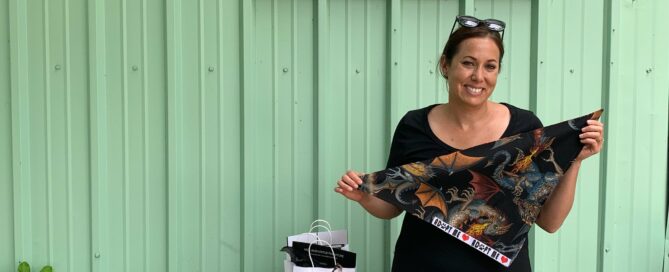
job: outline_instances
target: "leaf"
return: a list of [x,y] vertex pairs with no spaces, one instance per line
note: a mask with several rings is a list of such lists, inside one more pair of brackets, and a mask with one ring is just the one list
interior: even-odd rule
[[43,267],[40,271],[41,272],[53,272],[53,268],[52,267],[47,265],[48,266]]
[[26,262],[21,262],[18,267],[18,272],[30,272],[30,267],[28,263]]

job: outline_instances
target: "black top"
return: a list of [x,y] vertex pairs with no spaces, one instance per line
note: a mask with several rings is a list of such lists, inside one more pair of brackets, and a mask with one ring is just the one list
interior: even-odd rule
[[[404,218],[401,231],[396,245],[392,271],[531,271],[527,241],[508,270],[489,257],[468,246],[426,222],[414,216],[406,214]],[[395,131],[387,164],[387,168],[394,167],[413,162],[429,159],[456,151],[456,149],[441,141],[429,127],[428,114],[437,104],[420,109],[410,111],[401,119]],[[511,116],[509,124],[501,137],[506,137],[543,127],[541,122],[532,112],[502,103],[509,109]]]

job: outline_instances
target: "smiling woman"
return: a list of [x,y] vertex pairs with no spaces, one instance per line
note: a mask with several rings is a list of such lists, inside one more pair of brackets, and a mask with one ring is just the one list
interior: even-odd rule
[[[439,61],[441,73],[448,83],[448,102],[410,111],[402,118],[395,131],[387,164],[388,168],[429,159],[539,128],[543,126],[541,122],[532,112],[504,103],[492,102],[490,98],[495,89],[504,53],[501,33],[506,26],[502,21],[492,19],[481,20],[468,16],[459,16],[455,19],[461,26],[451,33]],[[523,245],[508,270],[475,249],[463,245],[453,238],[415,216],[406,215],[396,245],[392,271],[531,271],[526,232],[516,238]],[[596,153],[601,149],[603,138],[603,124],[589,119],[587,125],[580,134],[581,142],[585,145],[571,166],[561,178],[552,195],[545,203],[536,221],[539,226],[549,232],[555,232],[565,219],[573,204],[577,176],[582,160]],[[349,199],[356,201],[372,215],[386,219],[394,218],[401,213],[401,209],[357,189],[362,182],[357,172],[349,171],[341,177],[335,190]],[[487,226],[485,216],[480,214],[473,214],[469,220],[483,220],[476,224]],[[468,199],[467,195],[454,194],[449,201]]]

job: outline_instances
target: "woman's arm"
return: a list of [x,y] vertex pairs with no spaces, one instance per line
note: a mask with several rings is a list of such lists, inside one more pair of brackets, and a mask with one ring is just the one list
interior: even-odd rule
[[545,203],[536,221],[536,224],[549,233],[553,233],[557,231],[565,220],[573,205],[574,198],[578,173],[581,163],[580,161],[575,161],[560,180],[549,198]]
[[583,133],[579,135],[581,142],[585,145],[577,157],[561,179],[549,198],[545,203],[535,223],[549,233],[553,233],[558,230],[566,218],[572,208],[575,194],[577,177],[582,161],[583,160],[599,152],[603,144],[603,124],[595,120],[588,120],[588,126],[582,129]]
[[387,202],[357,189],[360,184],[362,184],[362,180],[359,176],[359,173],[352,171],[348,171],[338,182],[338,186],[335,187],[335,191],[343,195],[347,198],[357,202],[371,214],[376,217],[383,219],[391,219],[397,216],[401,213],[401,210],[395,206]]

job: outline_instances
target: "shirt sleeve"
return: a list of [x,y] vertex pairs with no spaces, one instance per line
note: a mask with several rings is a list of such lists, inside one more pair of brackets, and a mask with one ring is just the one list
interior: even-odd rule
[[406,126],[405,122],[406,114],[399,122],[394,132],[391,144],[389,155],[387,161],[386,168],[389,168],[401,165],[401,160],[404,154],[404,148],[403,144],[405,141],[403,140],[406,135],[405,130],[406,132]]

